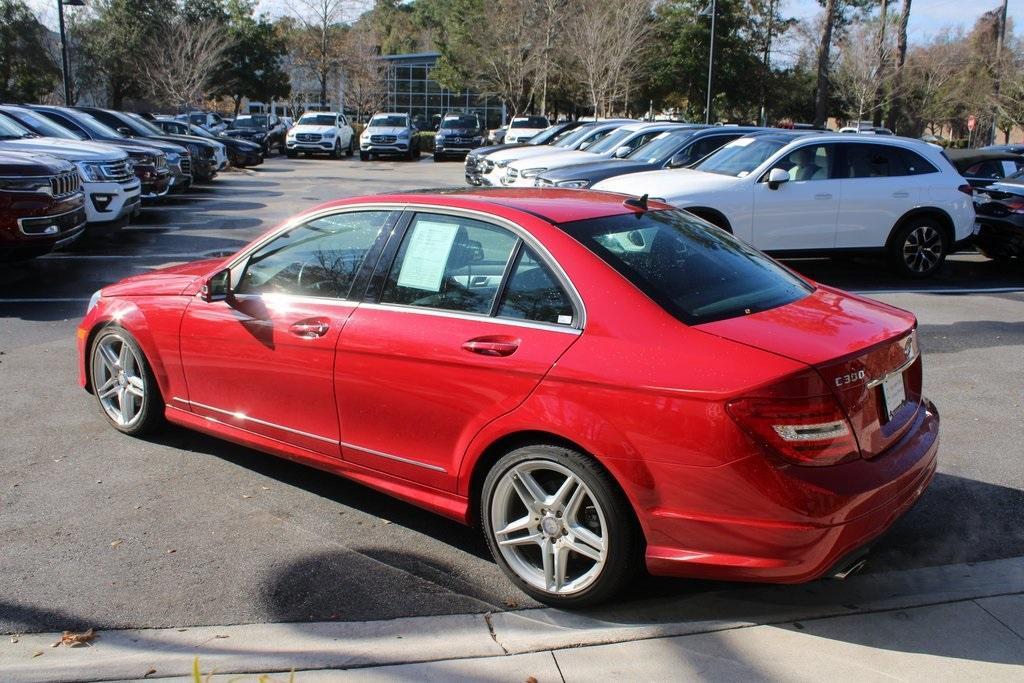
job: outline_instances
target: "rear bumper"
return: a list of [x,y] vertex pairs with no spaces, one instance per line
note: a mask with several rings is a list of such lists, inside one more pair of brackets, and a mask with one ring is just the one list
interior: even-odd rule
[[978,216],[977,220],[980,226],[979,232],[974,238],[973,243],[985,253],[992,256],[1024,256],[1024,216],[1001,218],[982,216]]
[[[775,468],[756,455],[702,473],[695,480],[693,468],[687,468],[685,483],[679,478],[682,473],[664,465],[653,473],[655,481],[668,482],[662,495],[665,505],[658,505],[644,515],[648,544],[645,561],[651,574],[726,580],[796,583],[817,579],[829,573],[838,563],[882,534],[917,501],[934,476],[937,460],[939,418],[935,407],[926,400],[907,434],[881,456],[835,466]],[[699,511],[686,504],[687,499],[704,501]],[[750,514],[739,516],[735,510],[747,506]]]

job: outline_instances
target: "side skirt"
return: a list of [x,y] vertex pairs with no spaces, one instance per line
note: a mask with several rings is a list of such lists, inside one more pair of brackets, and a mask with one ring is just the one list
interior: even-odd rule
[[407,480],[381,473],[357,464],[333,458],[227,424],[210,417],[201,416],[183,409],[168,405],[165,411],[166,418],[169,422],[260,451],[348,478],[399,499],[464,524],[469,524],[469,499],[416,484]]

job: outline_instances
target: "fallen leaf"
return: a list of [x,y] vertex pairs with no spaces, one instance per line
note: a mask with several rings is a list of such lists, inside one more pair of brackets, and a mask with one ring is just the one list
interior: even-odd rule
[[388,520],[384,519],[383,521],[382,519],[383,524],[388,525],[392,523],[390,520]]
[[76,647],[88,644],[97,637],[93,627],[83,632],[64,631],[56,645],[64,645],[68,647]]
[[176,549],[168,549],[166,552],[166,554],[172,554],[176,552]]
[[266,491],[269,490],[270,490],[270,488],[266,486],[261,486],[261,489]]
[[517,601],[508,597],[504,602],[507,608],[513,609],[519,606]]
[[40,650],[33,653],[32,658],[35,658],[43,655],[44,653],[44,651]]
[[113,548],[119,547],[118,546],[123,543],[123,540],[119,539],[112,541],[110,545]]
[[220,639],[225,639],[231,637],[228,635],[217,634],[216,636],[215,634],[215,638]]
[[251,495],[242,495],[243,499],[247,499],[251,498]]
[[97,480],[96,482],[97,484],[101,484],[102,482],[102,480]]
[[149,677],[151,675],[156,673],[158,671],[154,668],[149,668],[143,676],[143,678]]
[[538,682],[537,678],[533,676],[530,676],[527,678],[525,683],[538,683]]

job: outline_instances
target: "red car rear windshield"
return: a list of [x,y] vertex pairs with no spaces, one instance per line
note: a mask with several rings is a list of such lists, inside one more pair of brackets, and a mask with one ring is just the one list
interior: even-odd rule
[[662,210],[620,215],[563,223],[561,228],[597,255],[675,317],[687,324],[699,324],[736,317],[785,305],[803,298],[813,291],[812,287],[767,257],[723,231],[681,211]]

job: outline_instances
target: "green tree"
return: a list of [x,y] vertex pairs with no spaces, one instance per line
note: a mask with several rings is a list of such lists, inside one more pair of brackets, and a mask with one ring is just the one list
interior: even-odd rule
[[[654,32],[651,41],[660,48],[653,49],[649,80],[651,97],[665,105],[685,111],[690,119],[703,121],[706,104],[710,30],[710,19],[700,14],[708,4],[705,0],[667,0],[656,7]],[[763,46],[745,0],[717,0],[715,47],[712,93],[713,97],[712,120],[725,119],[753,120],[760,105],[761,93],[759,87],[751,87],[751,74],[763,75],[763,55],[758,48]]]
[[59,83],[60,71],[52,60],[46,46],[47,33],[44,27],[22,0],[0,0],[0,101],[37,101],[56,88]]
[[92,15],[78,23],[76,41],[79,46],[80,71],[95,79],[109,106],[116,109],[122,109],[126,99],[144,95],[147,90],[139,60],[159,58],[159,47],[161,43],[161,29],[171,22],[178,9],[173,2],[154,2],[150,0],[92,0],[89,5]]
[[[265,14],[255,15],[255,0],[228,0],[225,4],[226,23],[230,45],[224,56],[223,66],[216,80],[218,85],[211,94],[232,98],[236,116],[243,98],[267,102],[274,99],[287,98],[290,92],[290,80],[282,65],[287,51],[286,41]],[[214,0],[199,0],[208,3]]]

